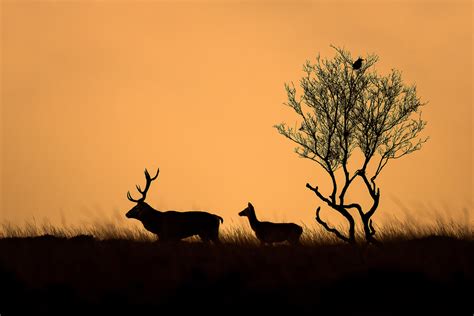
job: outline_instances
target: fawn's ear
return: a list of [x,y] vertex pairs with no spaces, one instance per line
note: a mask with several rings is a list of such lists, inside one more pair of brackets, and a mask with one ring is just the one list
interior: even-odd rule
[[248,203],[248,207],[253,208],[253,206],[249,201]]

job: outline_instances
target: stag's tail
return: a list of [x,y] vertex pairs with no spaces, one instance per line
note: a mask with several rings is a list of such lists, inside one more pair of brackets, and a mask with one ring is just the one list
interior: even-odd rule
[[217,215],[216,216],[218,219],[218,221],[219,219],[222,224],[224,220],[223,219],[223,218]]

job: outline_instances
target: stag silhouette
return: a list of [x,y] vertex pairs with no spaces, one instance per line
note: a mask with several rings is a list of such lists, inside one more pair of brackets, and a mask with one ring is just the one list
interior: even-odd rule
[[252,229],[262,244],[271,244],[275,242],[280,242],[287,241],[291,244],[299,244],[299,239],[303,231],[302,227],[296,224],[292,223],[274,223],[265,221],[263,222],[259,221],[256,216],[255,210],[252,204],[249,202],[247,207],[239,213],[240,216],[244,216],[248,217],[249,222]]
[[189,211],[185,212],[169,211],[164,212],[156,210],[145,202],[146,196],[152,181],[158,177],[159,169],[154,177],[151,177],[146,168],[145,171],[146,184],[143,191],[140,186],[136,185],[137,189],[143,196],[139,199],[134,199],[128,191],[127,196],[130,201],[137,203],[133,208],[126,213],[126,217],[139,220],[147,230],[157,235],[159,241],[178,241],[184,238],[196,235],[200,237],[202,241],[207,242],[212,241],[216,243],[219,242],[219,229],[220,223],[223,223],[223,218],[217,215],[206,212],[198,211]]

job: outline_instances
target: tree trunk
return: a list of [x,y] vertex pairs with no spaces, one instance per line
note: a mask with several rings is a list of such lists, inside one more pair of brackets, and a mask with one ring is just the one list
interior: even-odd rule
[[372,195],[374,202],[371,208],[368,212],[364,214],[360,214],[364,229],[365,237],[367,243],[374,243],[372,244],[378,243],[374,236],[376,232],[372,224],[372,222],[371,218],[374,214],[377,208],[378,208],[380,197],[380,191],[378,190],[376,194]]
[[364,216],[362,219],[364,229],[365,237],[367,243],[371,243],[373,244],[378,243],[374,236],[376,231],[375,230],[373,227],[371,218],[370,217]]
[[355,222],[352,216],[346,210],[346,215],[342,214],[348,220],[349,224],[349,238],[348,242],[352,244],[353,244],[356,242],[355,235]]

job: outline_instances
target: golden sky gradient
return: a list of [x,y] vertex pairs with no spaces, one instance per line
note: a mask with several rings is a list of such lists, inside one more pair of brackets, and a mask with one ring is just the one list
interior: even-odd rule
[[[402,1],[398,2],[360,1],[288,1],[242,2],[194,1],[177,3],[154,1],[1,1],[1,197],[0,220],[18,223],[33,217],[73,223],[123,215],[133,204],[125,198],[128,190],[137,198],[135,184],[144,184],[143,169],[162,169],[146,200],[159,210],[202,209],[224,216],[226,226],[242,222],[236,214],[251,200],[260,219],[314,223],[314,210],[321,202],[304,185],[309,182],[327,193],[330,188],[329,178],[315,163],[298,158],[293,152],[294,144],[279,135],[272,126],[283,121],[293,124],[298,117],[282,103],[287,101],[283,83],[300,80],[303,62],[320,54],[326,59],[335,55],[331,44],[349,49],[355,58],[372,52],[380,56],[376,70],[385,74],[392,68],[401,69],[406,84],[417,83],[419,97],[430,103],[422,110],[428,125],[423,134],[431,138],[422,150],[390,163],[378,178],[382,199],[375,220],[407,214],[394,200],[400,200],[417,220],[437,211],[461,218],[464,208],[473,216],[472,45],[472,1]],[[355,189],[349,197],[359,199],[359,192]]]

